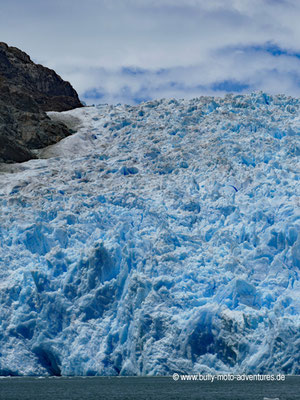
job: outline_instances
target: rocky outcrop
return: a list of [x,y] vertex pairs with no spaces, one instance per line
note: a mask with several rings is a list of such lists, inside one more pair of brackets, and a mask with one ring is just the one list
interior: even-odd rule
[[54,71],[40,65],[33,63],[28,55],[15,47],[10,47],[0,41],[0,162],[20,162],[35,158],[33,150],[53,144],[72,133],[63,123],[53,121],[48,117],[45,111],[63,111],[82,106],[75,91],[69,83],[62,80]]
[[33,98],[39,105],[43,111],[65,111],[82,106],[76,92],[72,87],[70,83],[65,81],[52,70],[41,65],[34,63],[26,53],[14,47],[10,47],[6,44],[0,41],[0,76],[6,79],[12,85],[21,89]]

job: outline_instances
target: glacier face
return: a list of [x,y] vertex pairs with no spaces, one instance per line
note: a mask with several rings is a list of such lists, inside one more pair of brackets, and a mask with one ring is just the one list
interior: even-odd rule
[[299,163],[300,101],[289,97],[259,94],[240,96],[227,95],[224,99],[203,97],[188,101],[166,100],[147,102],[135,107],[100,105],[57,114],[52,112],[52,117],[80,121],[78,133],[40,152],[41,159],[21,164],[1,165],[0,200],[1,207],[0,224],[0,303],[0,374],[127,375],[165,375],[175,372],[300,373],[300,304]]

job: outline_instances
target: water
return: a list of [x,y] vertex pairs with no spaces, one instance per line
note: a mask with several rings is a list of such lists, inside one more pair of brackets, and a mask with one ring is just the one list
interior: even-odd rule
[[180,381],[174,382],[171,377],[129,377],[117,377],[71,378],[66,377],[52,378],[15,377],[0,379],[0,400],[186,400],[263,400],[265,396],[270,399],[289,400],[300,400],[300,377],[287,377],[284,382],[199,382],[184,382]]

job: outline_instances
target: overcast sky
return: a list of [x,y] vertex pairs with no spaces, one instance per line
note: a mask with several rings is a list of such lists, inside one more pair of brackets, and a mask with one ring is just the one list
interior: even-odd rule
[[154,98],[189,98],[204,95],[222,95],[227,92],[240,93],[262,90],[271,93],[283,93],[300,98],[300,0],[79,0],[1,0],[0,15],[0,40],[26,51],[34,61],[54,69],[65,79],[70,81],[82,99],[89,103],[135,103]]

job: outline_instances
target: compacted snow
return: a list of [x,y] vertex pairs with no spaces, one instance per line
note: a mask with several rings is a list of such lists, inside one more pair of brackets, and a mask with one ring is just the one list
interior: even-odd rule
[[60,113],[50,113],[51,117],[65,120],[79,130],[58,144],[38,152],[41,159],[21,164],[1,166],[0,181],[0,302],[0,374],[131,375],[185,373],[300,373],[300,304],[299,163],[300,101],[289,97],[260,94],[219,98],[203,97],[188,101],[166,100],[147,102],[135,107],[101,105]]

